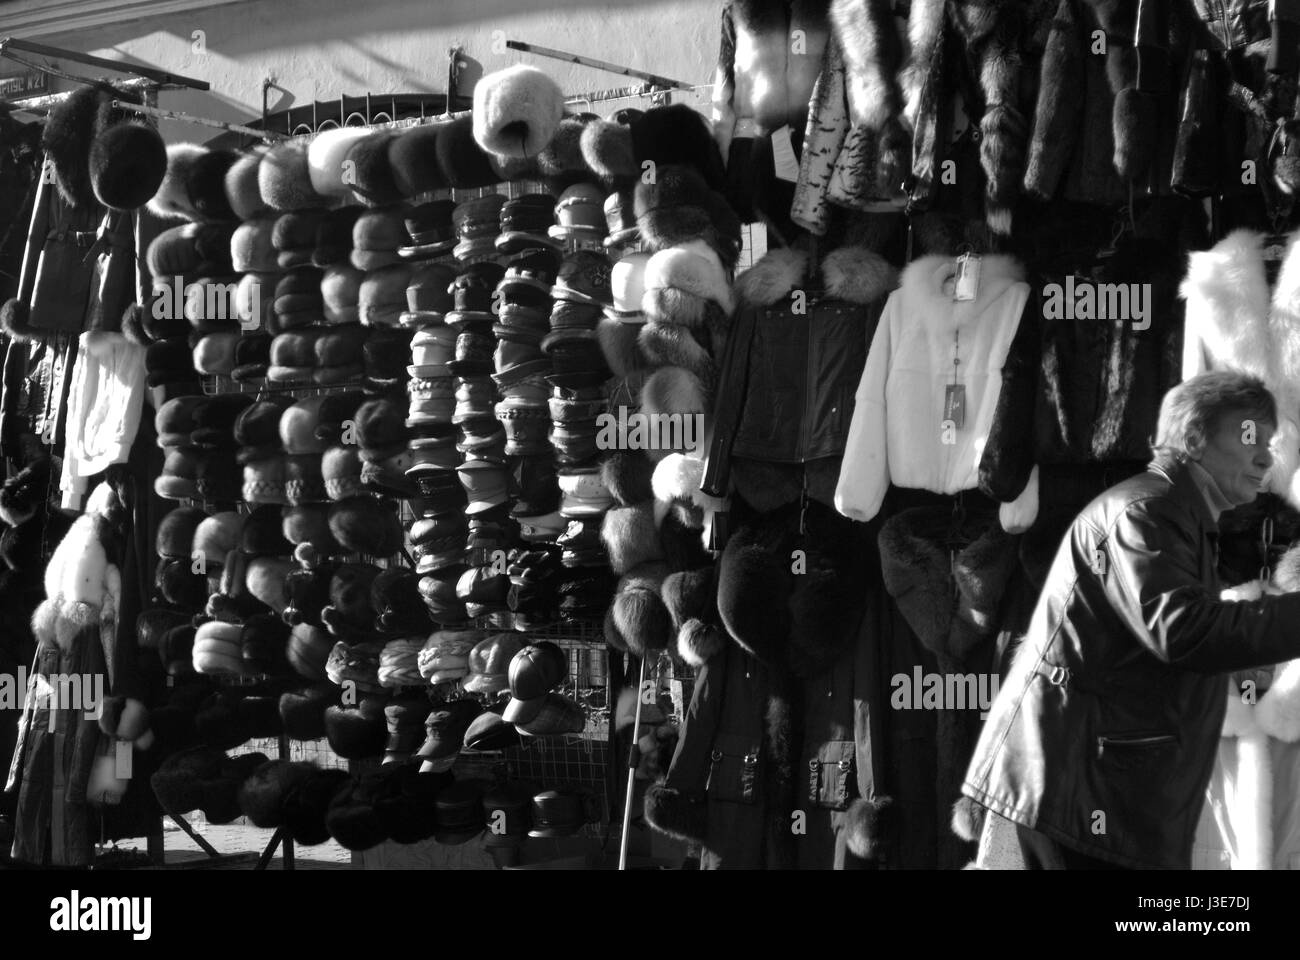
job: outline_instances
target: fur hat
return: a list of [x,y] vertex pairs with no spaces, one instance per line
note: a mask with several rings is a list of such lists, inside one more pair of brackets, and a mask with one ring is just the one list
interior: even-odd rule
[[649,562],[635,568],[624,575],[619,581],[606,623],[613,628],[613,635],[605,637],[608,641],[638,657],[644,657],[647,651],[662,649],[670,645],[673,637],[672,621],[660,594],[663,581],[668,574],[668,567],[660,562]]
[[364,127],[342,127],[319,132],[310,142],[307,153],[309,176],[313,190],[322,196],[345,198],[351,196],[353,177],[345,176],[351,169],[346,164],[348,152],[357,141],[371,135],[371,131]]
[[140,102],[134,94],[100,83],[78,87],[60,103],[53,106],[47,116],[41,144],[53,171],[55,185],[65,202],[74,207],[94,206],[96,199],[91,179],[90,160],[90,147],[97,137],[128,115],[111,107],[112,99]]
[[640,451],[628,450],[613,450],[601,462],[601,480],[618,504],[625,507],[651,500],[653,496],[651,481],[654,463]]
[[166,514],[158,524],[156,539],[156,548],[159,558],[189,560],[192,552],[196,529],[207,516],[204,511],[196,507],[177,507]]
[[282,531],[287,541],[295,546],[309,544],[319,555],[328,556],[343,552],[341,547],[331,535],[328,524],[327,509],[323,504],[307,503],[286,507],[283,512]]
[[172,559],[161,559],[155,570],[155,587],[166,602],[181,608],[192,611],[202,610],[208,598],[208,583],[205,575],[192,572],[191,561],[187,558],[182,560]]
[[434,123],[417,126],[400,132],[388,142],[388,161],[392,169],[396,186],[404,197],[411,197],[447,188],[449,184],[437,161],[437,140],[446,123]]
[[261,504],[245,516],[240,531],[240,550],[245,554],[252,556],[283,556],[291,553],[292,547],[284,537],[281,528],[281,509],[273,504]]
[[356,439],[362,450],[362,457],[369,460],[384,459],[399,453],[407,447],[411,437],[410,429],[406,425],[407,412],[403,403],[394,398],[382,397],[364,402],[355,413]]
[[92,141],[89,153],[89,179],[95,198],[107,208],[122,211],[133,210],[147,204],[162,184],[167,168],[166,147],[156,129],[148,124],[136,120],[112,125]]
[[673,104],[648,110],[628,126],[639,175],[642,162],[652,161],[660,176],[667,165],[686,165],[697,171],[712,189],[721,190],[727,180],[720,150],[707,121],[700,112],[685,104]]
[[387,729],[382,702],[372,697],[363,697],[357,706],[331,706],[326,709],[325,720],[328,741],[334,752],[345,759],[359,760],[380,755],[384,752],[387,736]]
[[402,544],[402,528],[395,509],[372,497],[363,495],[336,502],[331,505],[329,511],[329,528],[334,537],[346,550],[373,556],[387,556],[397,552]]
[[591,183],[599,179],[587,164],[581,149],[581,139],[588,121],[574,116],[567,116],[559,122],[551,139],[537,157],[538,168],[548,191],[558,196],[571,186],[584,183]]
[[608,187],[615,188],[633,183],[643,171],[635,154],[634,142],[628,126],[601,120],[587,124],[582,131],[579,144],[585,163]]
[[623,574],[644,563],[663,559],[652,501],[631,506],[610,508],[602,520],[601,535],[609,555],[611,568],[617,573]]
[[[327,810],[335,795],[342,791],[351,789],[352,779],[347,770],[335,769],[326,769],[316,771],[294,789],[286,794],[282,808],[282,819],[285,828],[296,843],[306,846],[318,845],[327,841],[330,837],[326,822]],[[323,723],[320,736],[309,739],[324,738]]]
[[157,190],[148,203],[148,210],[159,218],[171,220],[181,219],[195,221],[201,219],[189,194],[188,183],[191,175],[206,152],[204,147],[191,143],[176,143],[166,146],[167,161],[166,172]]
[[369,633],[373,628],[376,611],[371,603],[371,587],[381,571],[375,565],[363,563],[344,563],[336,568],[330,582],[329,593],[330,602],[322,609],[321,618],[327,630],[336,636],[345,638],[354,633]]
[[659,251],[650,258],[646,268],[642,310],[650,321],[675,323],[697,330],[704,326],[706,318],[706,305],[712,303],[729,315],[734,311],[733,293],[724,268],[716,253],[702,241],[693,241],[688,244]]
[[661,588],[661,596],[672,620],[677,642],[676,652],[685,662],[697,669],[722,651],[725,639],[718,622],[714,568],[706,567],[672,573],[665,579]]
[[474,120],[470,115],[453,120],[439,128],[435,145],[435,154],[440,171],[448,186],[457,189],[462,189],[492,186],[499,182],[499,177],[491,164],[489,155],[474,140]]
[[220,569],[230,551],[238,548],[243,521],[243,516],[233,511],[223,511],[207,517],[200,522],[194,531],[191,548],[193,555],[202,555],[209,571]]
[[999,606],[1018,557],[1014,537],[1004,531],[995,518],[953,559],[941,541],[951,529],[951,510],[921,507],[904,510],[889,518],[881,527],[879,541],[884,585],[923,645],[937,654],[961,661],[996,629]]
[[352,142],[347,151],[345,163],[350,165],[352,193],[359,201],[375,205],[388,205],[400,202],[402,198],[388,156],[389,145],[396,134],[380,129]]
[[258,183],[262,200],[271,209],[282,212],[318,206],[326,201],[312,187],[307,156],[308,144],[300,140],[287,140],[276,143],[262,156],[258,170]]
[[472,116],[475,141],[486,151],[497,156],[520,158],[535,157],[549,144],[564,113],[564,96],[558,85],[547,73],[533,66],[518,64],[490,74],[480,79],[474,90]]
[[297,787],[318,771],[314,764],[276,759],[262,764],[239,786],[238,801],[241,810],[255,826],[266,829],[279,827],[282,822],[282,810],[285,799],[289,792]]
[[248,149],[239,155],[227,170],[224,179],[224,188],[227,200],[235,216],[243,222],[266,216],[272,211],[262,199],[259,187],[259,170],[262,157],[268,148],[259,146]]
[[331,683],[318,683],[285,692],[280,697],[279,707],[284,731],[292,740],[307,741],[324,739],[326,735],[324,717],[327,707],[339,704],[341,688]]

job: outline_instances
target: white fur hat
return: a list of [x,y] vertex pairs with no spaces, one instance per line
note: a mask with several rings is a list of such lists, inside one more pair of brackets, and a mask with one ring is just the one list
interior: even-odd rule
[[482,149],[496,156],[517,158],[534,157],[550,142],[564,113],[564,96],[557,83],[539,68],[520,64],[498,71],[482,78],[475,87],[472,108],[474,138]]
[[368,135],[372,131],[363,127],[344,127],[322,131],[308,145],[308,167],[312,188],[322,196],[351,197],[351,186],[344,181],[344,162],[350,147],[358,140]]

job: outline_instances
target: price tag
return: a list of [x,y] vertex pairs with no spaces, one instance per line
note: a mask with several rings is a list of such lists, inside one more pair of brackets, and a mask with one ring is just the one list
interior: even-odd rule
[[955,429],[963,428],[966,403],[965,389],[964,384],[950,384],[945,387],[944,420],[952,423]]
[[970,254],[963,254],[957,258],[957,269],[954,290],[954,301],[972,301],[976,299],[978,294],[981,264],[981,259],[978,255]]
[[128,780],[132,778],[132,772],[133,752],[131,742],[118,739],[115,743],[115,775],[117,779]]
[[795,154],[791,140],[791,131],[788,125],[784,125],[771,135],[774,160],[775,176],[779,179],[794,183],[798,181],[799,169],[799,162]]

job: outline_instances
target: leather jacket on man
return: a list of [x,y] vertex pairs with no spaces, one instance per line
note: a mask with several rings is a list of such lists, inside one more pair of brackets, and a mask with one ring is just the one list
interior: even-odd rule
[[963,785],[963,793],[996,813],[1088,855],[1130,867],[1189,868],[1192,845],[1224,719],[1224,673],[1300,657],[1300,593],[1236,603],[1219,600],[1217,525],[1187,466],[1159,459],[1146,472],[1110,488],[1081,512],[1060,547],[1026,635],[986,721]]

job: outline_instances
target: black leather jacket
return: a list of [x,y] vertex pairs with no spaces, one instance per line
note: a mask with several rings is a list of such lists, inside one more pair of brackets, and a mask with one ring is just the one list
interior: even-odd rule
[[1027,633],[987,719],[967,773],[962,793],[997,813],[1086,854],[1129,867],[1189,869],[1193,841],[1224,720],[1226,673],[1300,657],[1300,593],[1237,603],[1220,601],[1216,568],[1218,528],[1186,466],[1159,462],[1102,494],[1080,513],[1059,549]]

